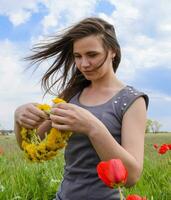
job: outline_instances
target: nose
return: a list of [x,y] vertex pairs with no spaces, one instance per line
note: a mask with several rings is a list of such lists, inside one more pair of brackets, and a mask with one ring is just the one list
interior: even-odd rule
[[81,62],[81,67],[86,67],[90,66],[90,64],[87,58],[86,57],[82,57]]

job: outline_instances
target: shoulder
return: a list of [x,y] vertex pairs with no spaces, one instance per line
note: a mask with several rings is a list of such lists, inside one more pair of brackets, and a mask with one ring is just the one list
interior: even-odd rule
[[132,86],[126,86],[120,93],[118,97],[117,96],[117,101],[115,101],[115,103],[117,102],[117,109],[119,114],[120,112],[121,119],[126,112],[133,104],[137,104],[137,106],[140,106],[144,104],[145,101],[146,110],[148,108],[149,100],[149,98],[147,94],[137,89]]

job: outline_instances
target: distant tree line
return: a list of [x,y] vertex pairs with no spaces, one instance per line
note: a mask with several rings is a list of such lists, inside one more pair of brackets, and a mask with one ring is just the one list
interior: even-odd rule
[[160,130],[161,126],[163,125],[156,120],[154,120],[148,119],[146,125],[146,133],[151,133],[149,132],[153,133],[157,133],[161,131]]
[[9,129],[5,129],[0,123],[0,135],[8,135],[13,133],[13,130]]
[[0,131],[0,135],[9,135],[13,133],[13,130],[7,130],[1,129]]

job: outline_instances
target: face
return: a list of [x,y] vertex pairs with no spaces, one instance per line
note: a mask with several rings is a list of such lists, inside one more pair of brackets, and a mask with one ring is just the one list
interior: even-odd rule
[[98,36],[91,35],[93,36],[88,36],[78,40],[74,42],[73,47],[73,51],[75,63],[77,67],[85,77],[86,79],[90,80],[94,80],[103,76],[108,73],[109,73],[111,69],[113,72],[112,65],[112,58],[116,55],[109,50],[106,52],[103,46],[103,42],[101,38]]

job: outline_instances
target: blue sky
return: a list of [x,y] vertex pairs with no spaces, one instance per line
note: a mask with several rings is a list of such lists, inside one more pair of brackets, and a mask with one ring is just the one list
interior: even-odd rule
[[[39,80],[43,74],[43,70],[39,69],[34,75],[31,70],[23,72],[28,63],[23,62],[21,59],[30,53],[30,48],[36,43],[44,38],[48,35],[53,35],[58,31],[76,22],[85,17],[94,16],[101,17],[114,25],[116,30],[117,36],[121,46],[122,52],[122,60],[117,73],[118,77],[126,84],[131,85],[149,95],[150,101],[148,112],[148,118],[159,121],[162,125],[161,130],[171,131],[171,35],[171,17],[170,15],[171,5],[169,0],[160,1],[150,0],[152,1],[125,0],[121,1],[117,0],[89,0],[85,1],[69,0],[33,0],[27,1],[13,0],[0,0],[0,93],[0,128],[10,129],[13,128],[13,117],[15,109],[20,105],[30,102],[50,103],[51,95],[42,100],[42,93]],[[48,63],[44,63],[43,69],[47,68]]]

